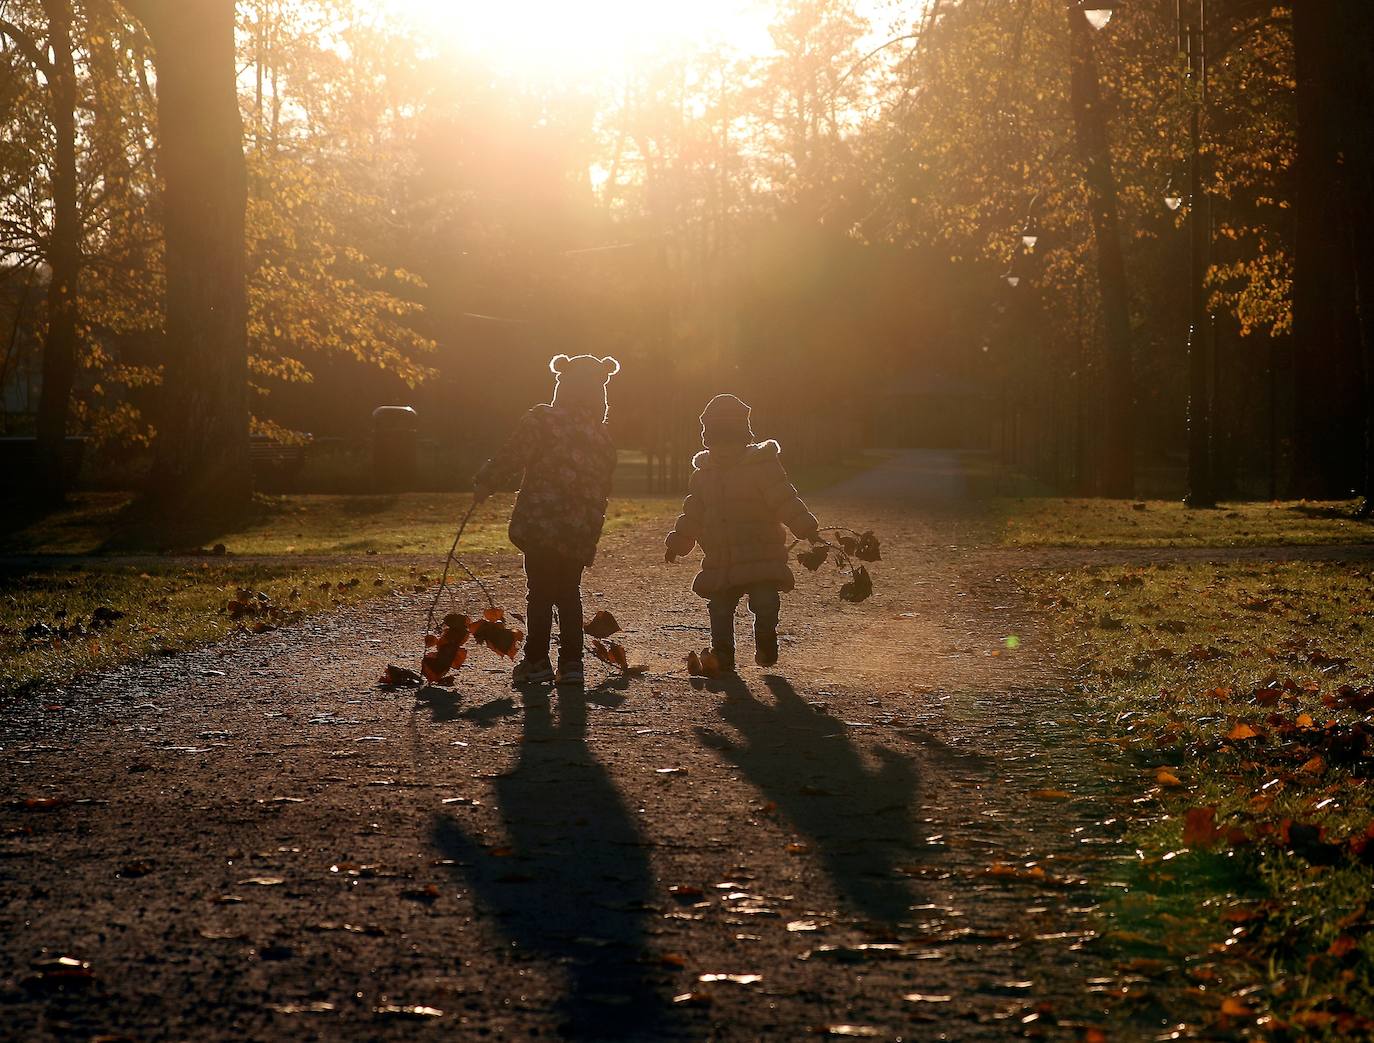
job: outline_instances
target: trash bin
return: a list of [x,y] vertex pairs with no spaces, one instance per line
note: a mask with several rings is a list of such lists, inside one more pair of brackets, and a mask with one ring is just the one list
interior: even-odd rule
[[373,463],[374,487],[380,491],[400,491],[414,488],[418,474],[418,415],[411,406],[388,405],[376,408],[373,412]]

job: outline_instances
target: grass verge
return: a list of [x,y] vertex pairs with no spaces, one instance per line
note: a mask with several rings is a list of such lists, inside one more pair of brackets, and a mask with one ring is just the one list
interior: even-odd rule
[[[141,517],[129,493],[89,493],[76,496],[69,508],[22,521],[0,538],[0,553],[39,555],[90,555],[190,549],[222,545],[228,554],[243,556],[295,556],[433,555],[443,560],[457,523],[472,500],[468,493],[412,493],[381,495],[311,495],[257,496],[246,516],[212,527],[187,528]],[[514,552],[505,535],[513,497],[503,493],[479,509],[465,533],[463,547],[468,555]],[[607,532],[653,517],[666,516],[675,508],[664,499],[613,499],[607,510]]]
[[1208,510],[1191,510],[1179,502],[1037,497],[996,499],[992,502],[1004,544],[1019,546],[1142,546],[1149,547],[1314,545],[1374,542],[1374,522],[1353,519],[1354,501],[1234,503]]
[[84,672],[207,644],[238,632],[261,632],[293,624],[307,617],[367,599],[428,586],[431,579],[404,565],[374,569],[342,564],[336,566],[244,565],[205,562],[192,565],[141,567],[112,564],[69,569],[41,569],[0,583],[0,697],[47,684],[61,684]]
[[1140,765],[1142,792],[1122,818],[1129,847],[1138,850],[1130,885],[1111,906],[1112,936],[1130,952],[1143,977],[1181,977],[1214,1005],[1213,1033],[1249,1035],[1259,1031],[1285,1038],[1367,1038],[1374,1033],[1374,819],[1372,796],[1374,716],[1374,575],[1347,563],[1287,563],[1093,568],[1070,573],[1030,572],[1020,578],[1050,614],[1057,644],[1101,714],[1098,741],[1118,745]]

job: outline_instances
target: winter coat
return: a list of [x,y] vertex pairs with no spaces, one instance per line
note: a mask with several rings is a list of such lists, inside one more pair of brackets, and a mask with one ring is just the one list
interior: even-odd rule
[[510,438],[480,470],[473,485],[483,493],[523,474],[509,527],[510,541],[523,552],[552,551],[588,565],[592,564],[603,527],[617,455],[599,408],[592,411],[539,404],[524,414]]
[[788,563],[788,544],[783,524],[801,539],[816,534],[817,522],[791,484],[779,458],[780,446],[772,440],[745,446],[742,452],[703,451],[697,454],[681,516],[665,541],[668,552],[681,557],[699,543],[705,554],[692,590],[706,598],[728,589],[761,586],[788,592],[793,589],[795,580]]

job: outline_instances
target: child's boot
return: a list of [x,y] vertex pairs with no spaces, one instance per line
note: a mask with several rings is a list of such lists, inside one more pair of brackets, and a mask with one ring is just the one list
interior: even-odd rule
[[580,659],[576,660],[564,661],[560,659],[557,672],[556,685],[561,688],[579,688],[583,687],[585,680],[583,665]]
[[776,664],[779,656],[778,635],[777,629],[780,610],[780,595],[776,590],[766,589],[750,591],[749,606],[754,618],[755,660],[758,666],[766,668]]
[[737,674],[735,658],[735,654],[733,650],[728,651],[711,649],[710,654],[715,657],[721,674]]
[[766,627],[761,623],[756,623],[755,630],[755,639],[756,651],[755,660],[758,666],[766,668],[773,666],[777,663],[779,656],[778,634],[775,627]]

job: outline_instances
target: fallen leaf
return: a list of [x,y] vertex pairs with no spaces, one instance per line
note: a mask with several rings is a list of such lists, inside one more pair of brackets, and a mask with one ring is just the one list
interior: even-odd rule
[[423,1020],[442,1017],[444,1012],[438,1008],[417,1005],[413,1006],[386,1005],[374,1008],[374,1013],[380,1016],[386,1016],[416,1020]]
[[702,991],[694,991],[675,995],[672,1002],[679,1005],[692,1006],[707,1006],[711,1004],[712,998],[709,993]]
[[423,684],[423,678],[413,671],[397,666],[388,664],[384,670],[378,682],[380,686],[389,688],[402,687],[418,687]]
[[1155,777],[1156,783],[1162,787],[1171,788],[1181,787],[1183,785],[1181,781],[1177,776],[1167,769],[1162,767],[1157,769]]
[[1030,796],[1042,799],[1051,799],[1056,800],[1071,799],[1072,795],[1070,792],[1058,789],[1038,789],[1030,792]]
[[1190,809],[1185,816],[1185,825],[1182,842],[1188,847],[1211,847],[1221,835],[1221,831],[1215,826],[1216,806],[1206,806]]
[[759,974],[706,973],[699,976],[698,980],[703,983],[722,982],[729,982],[737,984],[753,984],[763,980],[763,976]]
[[1237,722],[1224,737],[1229,741],[1242,741],[1252,739],[1258,737],[1260,733],[1249,725],[1243,722]]
[[874,1027],[846,1024],[819,1026],[812,1031],[819,1035],[842,1037],[875,1038],[881,1035],[880,1031]]

